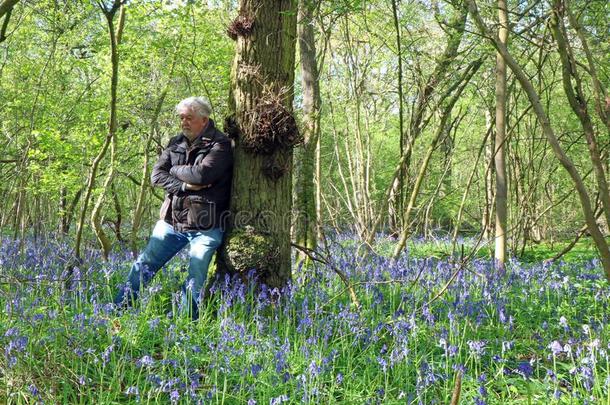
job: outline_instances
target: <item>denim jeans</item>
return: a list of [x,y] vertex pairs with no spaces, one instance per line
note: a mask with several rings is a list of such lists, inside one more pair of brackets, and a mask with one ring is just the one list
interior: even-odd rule
[[198,302],[201,297],[207,276],[209,264],[216,249],[220,246],[223,236],[223,232],[220,228],[198,231],[178,232],[169,224],[160,219],[156,224],[147,246],[134,263],[127,277],[126,283],[122,285],[114,300],[115,305],[131,305],[138,296],[140,290],[152,279],[159,269],[188,244],[190,243],[188,276],[183,285],[183,308],[192,310],[191,315],[195,320],[198,316]]

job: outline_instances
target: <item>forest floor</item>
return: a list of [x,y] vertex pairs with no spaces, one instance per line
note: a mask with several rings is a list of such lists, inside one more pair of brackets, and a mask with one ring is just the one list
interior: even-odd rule
[[[526,260],[511,259],[504,271],[499,271],[483,252],[464,265],[448,256],[446,241],[414,241],[404,255],[394,262],[384,254],[360,256],[347,236],[331,242],[327,265],[313,263],[295,268],[293,285],[281,290],[255,289],[236,280],[223,280],[213,288],[213,295],[197,323],[179,315],[180,285],[185,275],[185,256],[175,259],[153,280],[135,307],[119,314],[110,303],[113,291],[129,269],[132,258],[128,253],[116,253],[105,263],[95,251],[87,251],[83,266],[75,268],[70,283],[65,282],[70,247],[55,239],[22,244],[5,238],[0,246],[0,389],[0,403],[159,403],[268,404],[292,403],[399,404],[447,404],[459,384],[462,403],[493,404],[610,403],[609,320],[610,287],[589,243],[585,240],[559,263],[543,261],[562,249],[560,244],[527,250]],[[346,273],[354,288],[361,307],[354,305],[333,268]],[[380,240],[377,253],[391,252],[391,240]]]

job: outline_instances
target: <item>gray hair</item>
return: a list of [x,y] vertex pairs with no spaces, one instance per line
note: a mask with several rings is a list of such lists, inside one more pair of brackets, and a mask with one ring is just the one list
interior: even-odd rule
[[175,106],[175,111],[179,114],[182,109],[190,109],[201,117],[203,118],[211,116],[211,107],[210,103],[206,98],[202,97],[197,97],[193,96],[182,100]]

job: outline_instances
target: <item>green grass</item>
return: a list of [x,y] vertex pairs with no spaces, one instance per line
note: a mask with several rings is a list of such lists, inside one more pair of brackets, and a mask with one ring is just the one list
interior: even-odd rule
[[[607,403],[608,362],[610,289],[599,268],[582,258],[556,265],[510,262],[505,274],[497,271],[488,260],[475,260],[462,271],[439,299],[430,301],[441,291],[457,269],[451,260],[429,260],[429,256],[443,247],[437,242],[411,245],[411,259],[394,262],[376,256],[357,257],[355,247],[333,247],[334,264],[350,277],[362,306],[358,311],[351,303],[343,285],[330,268],[308,265],[295,275],[295,288],[272,301],[252,288],[233,284],[223,291],[217,291],[196,323],[179,316],[175,295],[183,277],[181,260],[174,261],[163,274],[159,274],[135,308],[119,315],[106,309],[114,288],[129,268],[130,259],[120,256],[108,264],[90,255],[81,282],[68,292],[52,280],[61,263],[58,249],[44,250],[31,245],[26,255],[20,255],[6,244],[0,247],[0,275],[9,282],[1,284],[0,341],[0,403],[25,404],[40,401],[47,403],[180,403],[243,404],[250,400],[258,404],[285,403],[364,404],[449,403],[457,373],[462,372],[462,403],[517,404]],[[553,343],[560,345],[560,352],[552,353]]]

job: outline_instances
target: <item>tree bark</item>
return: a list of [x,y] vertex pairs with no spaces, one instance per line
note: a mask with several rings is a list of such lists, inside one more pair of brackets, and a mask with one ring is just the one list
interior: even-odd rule
[[230,27],[235,27],[236,51],[232,69],[232,93],[229,102],[235,114],[226,121],[233,122],[238,131],[228,133],[235,138],[233,181],[231,200],[231,210],[233,217],[233,228],[227,237],[225,247],[220,251],[220,272],[249,271],[249,266],[239,267],[233,258],[242,254],[247,259],[255,258],[246,252],[247,248],[257,250],[254,254],[264,259],[255,262],[260,281],[272,287],[281,287],[291,279],[290,227],[292,202],[292,145],[287,139],[295,135],[294,131],[283,131],[279,141],[288,143],[286,147],[279,147],[276,143],[270,153],[255,149],[252,143],[266,136],[260,130],[264,117],[261,113],[260,106],[268,106],[273,115],[282,111],[292,118],[292,109],[295,53],[297,2],[288,0],[241,0],[238,17]]
[[5,0],[0,3],[0,18],[2,18],[5,14],[9,13],[12,9],[19,1],[20,0]]
[[125,16],[122,10],[118,30],[115,32],[114,23],[114,17],[119,8],[125,8],[121,4],[120,0],[116,0],[110,9],[106,9],[101,5],[107,21],[111,50],[111,69],[110,106],[110,112],[108,136],[110,139],[110,168],[100,194],[92,210],[91,219],[93,229],[102,249],[102,257],[107,260],[111,247],[111,243],[110,239],[103,230],[102,223],[101,212],[104,204],[106,192],[110,189],[116,173],[115,160],[117,150],[117,98],[118,78],[119,56],[117,36],[122,30],[122,25],[125,20]]
[[[314,189],[315,156],[316,148],[320,134],[320,108],[321,104],[318,67],[316,57],[315,37],[313,25],[313,14],[316,2],[309,0],[299,0],[298,35],[300,55],[303,96],[303,145],[295,151],[294,180],[294,234],[293,239],[296,244],[313,250],[316,246],[316,205]],[[298,261],[305,260],[308,256],[299,250],[298,255]]]
[[[495,247],[494,253],[496,262],[500,267],[504,267],[506,256],[507,205],[507,188],[506,153],[505,137],[506,139],[506,129],[507,79],[506,64],[501,54],[497,52],[496,57],[496,87],[495,91],[496,99],[495,124],[496,129],[495,138],[495,144],[497,148],[494,155],[496,196]],[[508,16],[506,0],[498,0],[498,16],[500,25],[498,31],[498,37],[502,44],[506,46],[508,37]]]

